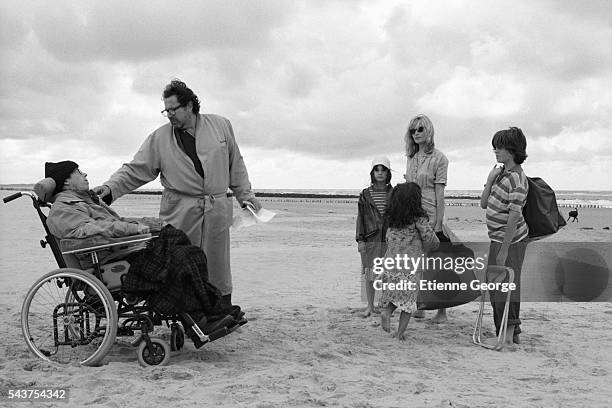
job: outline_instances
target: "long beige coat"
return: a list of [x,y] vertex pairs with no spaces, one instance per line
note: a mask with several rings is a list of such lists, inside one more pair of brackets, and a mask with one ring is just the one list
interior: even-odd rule
[[196,150],[204,171],[204,179],[197,173],[191,160],[178,145],[170,123],[164,125],[149,135],[130,163],[126,163],[118,170],[104,184],[110,187],[114,199],[119,197],[153,180],[159,175],[161,184],[164,188],[160,208],[159,216],[164,222],[184,231],[194,245],[201,247],[207,255],[210,281],[221,290],[223,295],[230,294],[232,290],[230,259],[230,241],[229,230],[232,220],[232,200],[225,195],[230,187],[240,204],[253,197],[247,171],[234,136],[230,121],[218,115],[203,114],[198,116],[195,133],[196,143]]

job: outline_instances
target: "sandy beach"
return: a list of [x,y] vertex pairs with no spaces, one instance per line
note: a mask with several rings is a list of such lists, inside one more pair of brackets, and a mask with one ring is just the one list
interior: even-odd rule
[[[355,200],[312,200],[263,198],[262,205],[278,214],[272,221],[232,232],[232,264],[235,291],[232,299],[246,311],[250,323],[230,335],[196,350],[189,340],[182,351],[173,352],[168,367],[140,368],[128,338],[119,338],[101,367],[62,366],[38,360],[28,350],[20,330],[20,309],[25,293],[39,275],[56,268],[49,250],[38,245],[44,234],[31,206],[25,199],[2,206],[0,216],[6,232],[0,238],[0,312],[5,323],[0,330],[0,390],[33,387],[69,387],[69,403],[38,404],[42,406],[99,407],[197,406],[252,407],[327,406],[364,408],[382,407],[607,407],[612,399],[612,302],[523,302],[521,309],[523,324],[522,344],[512,351],[494,352],[470,343],[478,309],[477,301],[450,310],[448,323],[432,324],[433,311],[424,318],[410,320],[406,342],[399,342],[380,329],[378,318],[362,318],[354,311],[364,306],[360,298],[359,259],[354,240]],[[606,265],[612,265],[609,248],[612,243],[612,223],[612,209],[581,209],[579,223],[573,223],[539,243],[572,243],[572,248],[595,250]],[[464,241],[487,243],[484,211],[474,206],[447,206],[447,224]],[[116,204],[123,216],[153,216],[159,198],[141,196]],[[548,259],[535,249],[524,266],[523,276],[534,274]],[[494,335],[490,306],[485,306],[484,335]],[[13,403],[3,394],[0,406],[28,406],[28,403]],[[167,338],[170,330],[161,327],[157,334]],[[397,314],[391,323],[397,326]]]

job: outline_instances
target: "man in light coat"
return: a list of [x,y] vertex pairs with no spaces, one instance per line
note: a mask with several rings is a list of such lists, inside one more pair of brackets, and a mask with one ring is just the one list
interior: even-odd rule
[[230,243],[229,228],[232,222],[232,200],[226,195],[229,187],[241,205],[252,205],[256,211],[262,208],[252,191],[246,167],[235,139],[230,121],[218,115],[199,113],[200,105],[198,98],[182,81],[174,79],[163,90],[164,109],[162,113],[170,121],[149,135],[131,161],[120,168],[101,186],[94,188],[95,192],[109,202],[159,177],[163,190],[159,216],[164,222],[184,231],[194,245],[201,247],[207,256],[210,282],[221,290],[225,302],[231,303],[232,284],[230,264]]

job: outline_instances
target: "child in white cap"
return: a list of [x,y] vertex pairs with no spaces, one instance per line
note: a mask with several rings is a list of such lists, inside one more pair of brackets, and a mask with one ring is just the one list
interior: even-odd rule
[[373,313],[377,312],[374,307],[375,290],[373,286],[374,276],[372,269],[374,258],[383,257],[386,250],[385,238],[386,226],[384,221],[385,211],[392,189],[390,182],[391,178],[390,160],[386,157],[382,156],[372,160],[370,171],[371,184],[361,192],[358,202],[358,212],[356,226],[356,240],[358,244],[358,250],[361,256],[362,271],[365,281],[367,304],[363,317],[368,317]]

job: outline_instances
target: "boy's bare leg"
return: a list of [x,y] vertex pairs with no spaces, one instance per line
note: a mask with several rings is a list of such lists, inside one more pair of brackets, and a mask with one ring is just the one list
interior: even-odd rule
[[432,320],[433,323],[442,323],[447,321],[447,317],[446,310],[445,308],[441,309],[438,309],[437,312],[436,316],[433,317]]
[[400,315],[397,336],[399,341],[404,341],[405,339],[405,332],[411,316],[411,314],[406,312],[402,311]]

